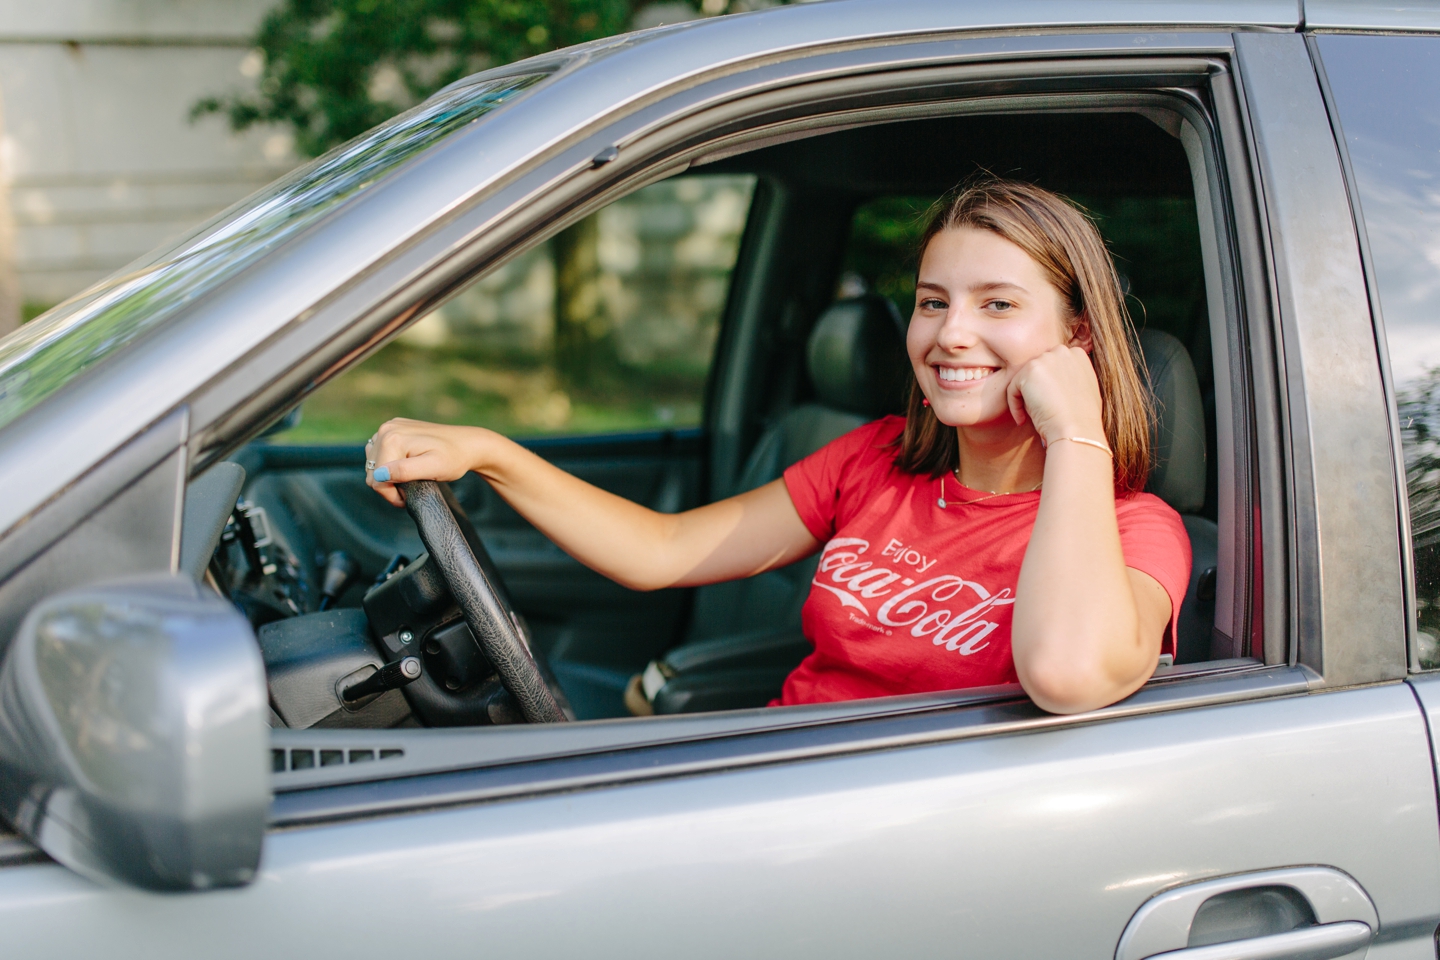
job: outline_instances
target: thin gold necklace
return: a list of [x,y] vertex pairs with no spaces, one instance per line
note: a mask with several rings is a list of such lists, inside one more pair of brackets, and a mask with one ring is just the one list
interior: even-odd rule
[[[968,505],[991,499],[999,496],[1033,492],[1039,490],[1043,484],[1043,480],[1034,487],[1027,491],[992,492],[985,496],[966,501],[956,501],[957,505]],[[941,478],[941,492],[936,504],[942,509],[946,509],[949,505],[945,497],[944,485],[946,476],[942,474]],[[957,468],[953,473],[957,483],[963,487],[959,477]]]

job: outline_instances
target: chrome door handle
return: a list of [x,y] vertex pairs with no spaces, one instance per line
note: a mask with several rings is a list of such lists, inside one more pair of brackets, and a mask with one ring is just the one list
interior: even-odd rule
[[[1154,895],[1135,912],[1117,944],[1114,960],[1319,960],[1343,957],[1366,948],[1379,927],[1379,917],[1371,899],[1353,878],[1337,869],[1319,866],[1305,866],[1242,874],[1179,886]],[[1285,913],[1264,919],[1265,911],[1249,914],[1263,919],[1235,921],[1237,904],[1241,907],[1240,917],[1278,900],[1290,904]]]
[[1285,933],[1184,949],[1153,955],[1153,960],[1334,960],[1359,950],[1370,942],[1374,933],[1368,925],[1354,920],[1306,927]]

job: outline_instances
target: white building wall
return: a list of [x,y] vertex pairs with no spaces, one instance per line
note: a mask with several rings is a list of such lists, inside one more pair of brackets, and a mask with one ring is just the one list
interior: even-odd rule
[[60,301],[263,186],[297,163],[288,134],[262,126],[236,136],[221,115],[211,115],[192,123],[187,115],[198,98],[252,89],[259,62],[249,52],[249,41],[274,0],[47,0],[43,3],[0,0],[0,89],[6,126],[0,145],[0,169],[8,179],[15,227],[15,256],[21,296],[31,307]]

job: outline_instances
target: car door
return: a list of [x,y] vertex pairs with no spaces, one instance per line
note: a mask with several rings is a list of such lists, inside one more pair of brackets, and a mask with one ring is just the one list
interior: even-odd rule
[[[1440,910],[1440,835],[1426,722],[1407,684],[1395,464],[1358,244],[1320,85],[1303,38],[1295,33],[1025,37],[1022,59],[1007,39],[865,50],[878,74],[900,62],[999,61],[1006,86],[1086,75],[1074,61],[1105,56],[1105,89],[1187,82],[1212,133],[1210,213],[1233,285],[1216,288],[1234,387],[1226,393],[1232,503],[1224,521],[1217,628],[1237,656],[1163,674],[1128,701],[1078,718],[1045,716],[1013,688],[719,715],[482,731],[275,731],[276,795],[261,876],[247,888],[171,898],[95,887],[50,863],[0,869],[0,927],[15,952],[70,955],[99,943],[118,956],[401,953],[443,956],[520,952],[598,956],[865,956],[1142,957],[1217,941],[1272,939],[1202,956],[1342,956],[1431,957]],[[334,766],[297,770],[295,754],[338,753]],[[1129,51],[1160,47],[1176,60],[1162,67]],[[915,88],[883,75],[865,96]],[[796,76],[825,72],[813,63],[793,66]]]

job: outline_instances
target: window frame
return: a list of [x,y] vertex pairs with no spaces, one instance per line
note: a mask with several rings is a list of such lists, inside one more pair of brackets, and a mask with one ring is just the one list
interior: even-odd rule
[[[1284,613],[1285,594],[1264,598],[1282,585],[1263,579],[1263,569],[1285,570],[1282,498],[1272,493],[1258,512],[1264,477],[1272,488],[1281,475],[1278,456],[1257,465],[1259,449],[1276,450],[1275,405],[1265,402],[1274,388],[1268,338],[1250,334],[1256,316],[1263,323],[1270,319],[1268,289],[1255,279],[1265,276],[1264,254],[1253,232],[1258,224],[1231,215],[1235,208],[1255,203],[1248,167],[1228,176],[1245,145],[1235,77],[1223,68],[1209,77],[1214,100],[1225,104],[1212,112],[1200,98],[1174,88],[1166,91],[1200,141],[1189,149],[1201,231],[1217,391],[1217,451],[1220,476],[1233,478],[1219,484],[1220,569],[1232,572],[1217,584],[1216,610],[1231,611],[1226,630],[1218,626],[1211,650],[1216,659],[1250,656],[1269,664],[1286,662],[1286,630],[1278,616],[1266,621],[1251,611]],[[721,385],[710,427],[713,444],[734,436],[725,449],[745,451],[759,430],[760,408],[744,409],[742,402],[756,403],[760,398],[749,382],[758,366],[746,352],[760,339],[758,331],[744,326],[758,322],[757,316],[727,316],[713,373]],[[926,104],[908,112],[913,116],[950,116],[965,112],[1008,112],[993,99],[971,111],[957,109],[954,100]],[[1128,104],[1157,105],[1160,95],[1140,94]],[[777,225],[755,224],[756,246]],[[1101,94],[1108,108],[1122,105],[1125,95]],[[1249,557],[1234,553],[1236,543],[1252,544]],[[724,476],[711,479],[720,493],[728,492]],[[722,158],[736,151],[724,144],[715,151]],[[744,309],[745,297],[734,297],[737,312]],[[760,140],[784,141],[784,132]],[[872,112],[895,118],[887,107]],[[1069,109],[1090,101],[1082,95]],[[1067,109],[1057,100],[1051,109]],[[1266,648],[1263,637],[1274,637]]]
[[[424,731],[436,740],[478,741],[487,736],[513,735],[520,753],[457,761],[474,776],[510,778],[498,795],[542,789],[526,770],[539,774],[538,764],[594,764],[602,753],[623,767],[646,750],[662,750],[672,759],[641,762],[646,778],[696,770],[687,751],[720,752],[724,767],[917,743],[910,733],[876,733],[888,724],[924,728],[927,740],[989,735],[1304,692],[1316,674],[1294,664],[1284,620],[1289,590],[1281,468],[1263,461],[1256,451],[1279,433],[1273,359],[1267,349],[1272,300],[1263,234],[1249,176],[1254,158],[1229,36],[1172,34],[1166,57],[1073,56],[1097,48],[1111,54],[1116,39],[1090,36],[1022,38],[1045,57],[976,65],[963,62],[913,69],[893,49],[864,50],[870,72],[838,78],[813,80],[812,58],[765,67],[760,73],[788,72],[792,85],[727,78],[716,82],[742,91],[725,99],[701,85],[592,135],[571,153],[582,158],[595,145],[618,144],[627,164],[608,163],[609,179],[599,185],[572,164],[549,182],[549,205],[537,203],[491,235],[472,234],[471,247],[409,280],[404,298],[396,294],[350,325],[348,360],[368,353],[464,278],[544,238],[620,195],[747,141],[747,150],[762,140],[858,122],[862,110],[876,122],[897,119],[897,109],[955,112],[956,102],[974,103],[978,85],[1023,81],[1053,87],[1039,93],[1075,105],[1074,85],[1103,85],[1086,96],[1120,97],[1154,85],[1174,97],[1177,78],[1204,91],[1190,97],[1205,151],[1219,278],[1225,322],[1212,330],[1218,358],[1227,358],[1233,443],[1241,453],[1235,465],[1231,540],[1251,543],[1265,557],[1234,556],[1231,621],[1264,638],[1262,657],[1216,661],[1163,671],[1135,696],[1115,706],[1077,718],[1042,715],[1016,686],[786,710],[626,721],[626,733],[591,749],[558,740],[565,732],[542,727],[507,731]],[[400,784],[385,810],[432,804],[447,787],[423,774],[460,773],[453,764],[365,769],[277,779],[277,825],[358,814],[338,790],[340,782]],[[327,738],[412,736],[391,731],[275,731],[281,746]],[[815,102],[829,96],[829,106],[856,96],[871,96],[871,104],[824,112]],[[957,81],[971,85],[965,97],[936,97],[936,84]],[[571,783],[611,782],[630,775],[597,770]],[[795,113],[768,125],[757,118],[758,107]],[[919,89],[918,104],[897,108],[897,94]],[[922,60],[926,45],[906,45],[910,58]],[[738,334],[727,315],[721,345]],[[524,183],[539,184],[547,171],[542,165]],[[708,104],[708,108],[686,114],[686,101]],[[988,111],[1006,108],[991,90]],[[254,402],[237,407],[256,419]],[[1015,40],[975,42],[1004,48]]]
[[529,747],[524,741],[550,731],[544,727],[490,728],[510,743],[481,743],[472,730],[434,730],[421,749],[406,734],[391,730],[272,730],[272,749],[408,751],[397,760],[310,769],[300,774],[276,774],[269,828],[282,829],[366,817],[636,783],[964,740],[1007,736],[1306,694],[1314,674],[1303,667],[1280,666],[1180,674],[1152,681],[1124,702],[1079,716],[1045,715],[1014,685],[940,694],[789,708],[783,721],[769,719],[766,708],[711,715],[682,715],[626,722],[638,735],[617,735],[614,721],[586,724],[587,741],[561,750]]

